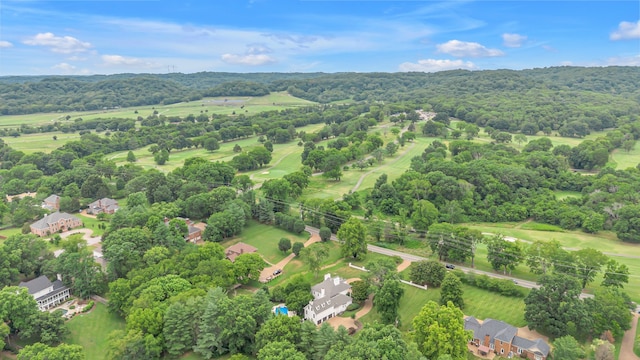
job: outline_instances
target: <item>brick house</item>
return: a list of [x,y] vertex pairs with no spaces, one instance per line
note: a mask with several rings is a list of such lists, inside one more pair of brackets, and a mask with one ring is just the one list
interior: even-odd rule
[[488,318],[481,322],[473,317],[467,317],[464,321],[464,326],[465,330],[470,330],[473,334],[471,341],[474,345],[478,347],[477,351],[481,356],[493,352],[501,356],[510,358],[519,357],[526,358],[530,360],[546,360],[550,351],[550,347],[544,340],[540,338],[533,340],[528,339],[518,336],[518,329],[515,327],[504,322]]
[[52,194],[43,200],[41,207],[50,211],[59,211],[60,207],[60,196],[56,195],[57,194]]
[[236,257],[242,254],[247,253],[253,253],[258,252],[256,248],[250,245],[240,242],[238,243],[233,245],[227,248],[225,251],[226,258],[233,262],[234,262]]
[[352,299],[350,295],[351,287],[345,280],[337,276],[332,278],[330,274],[325,274],[324,281],[312,287],[311,289],[314,299],[309,302],[304,308],[304,318],[318,325],[327,320],[344,312],[351,303],[352,305]]
[[40,220],[30,225],[31,233],[40,236],[47,236],[59,232],[67,231],[74,228],[82,226],[82,221],[76,217],[66,213],[57,211],[51,214],[46,215]]
[[89,204],[87,209],[87,213],[90,214],[97,215],[101,213],[112,214],[116,212],[119,208],[117,201],[113,199],[107,198],[103,198]]

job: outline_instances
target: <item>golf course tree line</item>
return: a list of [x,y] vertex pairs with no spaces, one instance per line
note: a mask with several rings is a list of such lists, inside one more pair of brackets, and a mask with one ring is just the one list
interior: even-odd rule
[[[448,145],[435,139],[421,155],[412,159],[411,168],[393,181],[388,181],[386,174],[381,175],[371,191],[359,199],[351,199],[353,207],[362,209],[368,218],[394,219],[406,229],[409,223],[417,232],[424,232],[434,223],[488,222],[523,221],[530,219],[569,230],[580,229],[591,234],[603,230],[614,230],[622,241],[640,242],[638,223],[632,219],[639,214],[637,206],[640,187],[640,176],[637,169],[616,170],[605,166],[594,176],[584,176],[571,169],[575,157],[583,156],[596,159],[598,150],[589,153],[584,145],[594,141],[586,140],[572,148],[566,145],[554,146],[547,137],[529,142],[521,151],[511,146],[493,143],[485,144],[464,140],[450,141]],[[631,132],[624,135],[634,139],[640,136],[640,123],[632,123],[628,128]],[[616,133],[623,133],[620,129],[595,140],[596,143],[611,144]],[[561,200],[557,199],[554,191],[573,191],[581,195]],[[606,163],[610,146],[604,148],[604,161],[598,167]],[[402,239],[402,236],[394,236],[390,239]]]

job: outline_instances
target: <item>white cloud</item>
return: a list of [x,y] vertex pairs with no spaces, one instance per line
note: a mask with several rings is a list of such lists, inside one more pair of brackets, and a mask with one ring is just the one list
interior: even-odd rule
[[0,41],[0,48],[8,48],[13,46],[14,45],[10,42],[6,41]]
[[52,68],[54,69],[66,71],[73,71],[77,68],[76,67],[70,64],[66,63],[63,62],[53,66]]
[[607,65],[628,66],[640,66],[640,55],[634,55],[636,56],[623,57],[625,56],[619,57],[612,57],[608,59],[607,60]]
[[457,40],[451,40],[445,43],[436,45],[436,47],[439,53],[445,53],[457,57],[490,57],[503,56],[504,54],[500,49],[490,49],[476,42],[465,42]]
[[85,61],[89,59],[85,57],[82,57],[74,55],[67,58],[67,60],[72,61]]
[[229,64],[245,65],[256,66],[268,64],[275,62],[274,58],[266,54],[247,54],[243,55],[233,54],[223,54],[221,57],[222,61]]
[[615,41],[618,40],[636,39],[640,38],[640,20],[636,22],[628,22],[624,21],[619,24],[618,29],[610,34],[610,39]]
[[514,33],[503,33],[502,36],[504,46],[514,48],[521,47],[523,43],[527,40],[527,36],[522,35]]
[[476,69],[476,65],[469,61],[442,59],[424,59],[417,62],[418,63],[405,62],[399,65],[399,71],[406,72],[435,72],[447,70],[460,69],[470,69],[468,70]]
[[119,55],[102,55],[101,57],[104,65],[109,66],[122,66],[133,67],[152,68],[160,66],[153,62],[146,61],[142,59],[133,57],[127,57]]
[[46,33],[40,33],[24,41],[23,43],[32,46],[42,46],[47,47],[52,51],[58,53],[68,54],[80,52],[84,52],[91,48],[92,45],[88,42],[83,42],[71,36],[63,36],[65,37],[56,36],[52,33],[48,32]]
[[57,73],[63,74],[84,75],[88,75],[92,73],[89,69],[79,69],[75,66],[71,64],[63,62],[62,62],[51,67],[51,69],[57,70]]

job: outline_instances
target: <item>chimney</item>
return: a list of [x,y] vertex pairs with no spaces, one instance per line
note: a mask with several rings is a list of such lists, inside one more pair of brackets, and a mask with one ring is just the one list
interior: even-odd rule
[[334,286],[338,286],[340,282],[340,279],[337,275],[333,280]]
[[331,278],[331,274],[329,273],[328,273],[324,275],[324,280],[327,280]]

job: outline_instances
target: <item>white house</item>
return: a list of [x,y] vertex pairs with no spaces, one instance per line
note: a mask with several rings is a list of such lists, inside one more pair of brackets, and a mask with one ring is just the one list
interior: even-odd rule
[[27,282],[21,282],[18,286],[27,288],[30,295],[34,297],[38,304],[38,306],[41,311],[45,311],[63,302],[70,297],[70,289],[59,280],[52,282],[45,276],[44,275]]
[[330,274],[326,274],[323,282],[316,285],[311,288],[312,294],[314,298],[304,309],[304,318],[313,322],[318,325],[327,320],[344,312],[352,302],[350,295],[351,287],[345,280],[337,276],[332,278]]

